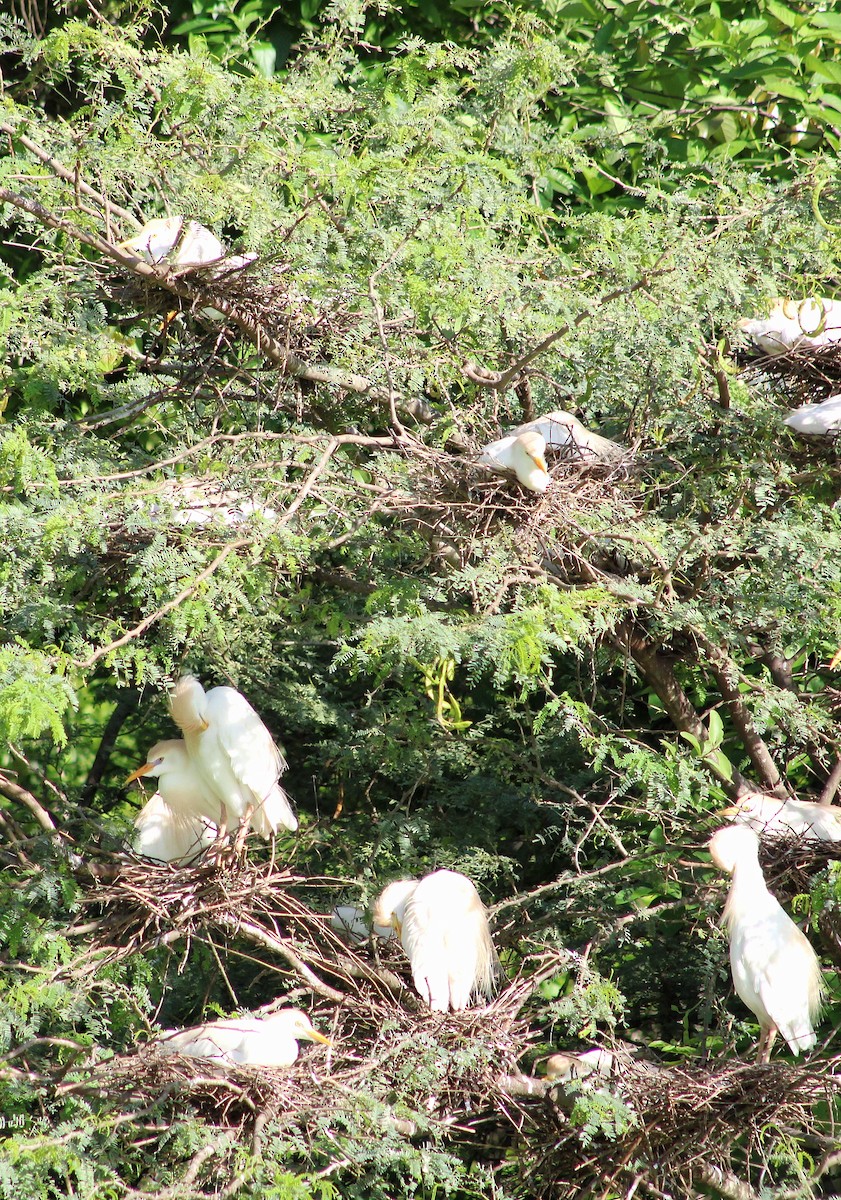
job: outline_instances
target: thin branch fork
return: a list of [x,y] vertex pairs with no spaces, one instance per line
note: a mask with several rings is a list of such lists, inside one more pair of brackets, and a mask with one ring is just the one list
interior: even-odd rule
[[[462,371],[467,378],[479,386],[504,392],[530,364],[548,350],[553,344],[584,323],[591,316],[591,309],[587,308],[578,314],[575,318],[544,338],[502,373],[493,372],[472,363],[464,364]],[[599,298],[595,307],[600,308],[617,299],[628,296],[648,286],[654,278],[675,271],[675,267],[659,267],[672,251],[666,250],[658,259],[652,268],[630,286],[612,290]]]

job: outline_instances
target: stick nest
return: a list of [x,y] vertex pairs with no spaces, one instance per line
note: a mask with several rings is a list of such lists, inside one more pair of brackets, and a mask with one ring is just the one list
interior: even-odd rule
[[796,349],[783,354],[751,357],[743,353],[736,357],[741,362],[743,374],[747,377],[761,377],[769,381],[793,408],[821,402],[841,390],[841,343],[835,343],[819,349]]
[[[570,1089],[553,1088],[561,1103],[547,1097],[538,1138],[546,1150],[531,1166],[535,1197],[576,1197],[589,1194],[606,1195],[612,1187],[624,1196],[640,1177],[672,1196],[693,1195],[700,1184],[723,1184],[722,1195],[755,1195],[744,1183],[740,1194],[726,1187],[770,1170],[776,1145],[783,1147],[794,1128],[805,1132],[806,1143],[829,1154],[833,1141],[826,1126],[819,1127],[813,1115],[821,1101],[829,1106],[841,1096],[841,1079],[830,1074],[832,1063],[816,1071],[779,1062],[761,1065],[730,1061],[712,1070],[701,1067],[659,1068],[649,1063],[620,1059],[620,1074],[586,1090],[579,1084]],[[614,1140],[592,1130],[611,1095],[624,1101],[633,1123]]]

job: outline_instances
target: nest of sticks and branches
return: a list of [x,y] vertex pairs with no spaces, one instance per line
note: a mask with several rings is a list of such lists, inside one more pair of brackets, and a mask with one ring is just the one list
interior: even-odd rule
[[[413,497],[397,495],[390,506],[405,523],[418,529],[430,543],[432,557],[454,568],[465,567],[491,534],[505,528],[516,530],[516,556],[512,563],[512,582],[552,575],[573,583],[593,583],[610,575],[639,570],[644,574],[658,570],[641,539],[586,528],[587,515],[594,514],[594,525],[606,526],[605,513],[616,530],[626,527],[636,513],[640,499],[639,479],[631,456],[608,463],[585,458],[573,446],[567,454],[553,452],[551,488],[539,496],[522,488],[512,477],[509,481],[482,464],[438,452],[419,458]],[[643,560],[629,565],[628,555]]]
[[[769,887],[777,898],[784,902],[791,902],[796,896],[809,895],[815,884],[815,877],[825,872],[834,863],[841,862],[841,843],[789,836],[766,836],[762,837],[760,848],[760,861]],[[841,909],[829,890],[817,921],[817,931],[820,936],[822,949],[840,970],[841,968]]]
[[[841,1092],[841,1078],[831,1073],[833,1064],[823,1064],[820,1072],[783,1063],[749,1064],[732,1060],[710,1069],[698,1066],[662,1067],[621,1057],[614,1075],[594,1085],[592,1076],[570,1088],[555,1088],[548,1094],[536,1143],[544,1148],[530,1166],[528,1180],[536,1197],[571,1197],[633,1194],[641,1186],[641,1195],[697,1196],[702,1188],[736,1200],[756,1200],[760,1184],[779,1181],[782,1160],[779,1155],[794,1128],[815,1154],[818,1176],[836,1166],[838,1133],[828,1121],[818,1122],[814,1114],[824,1106],[830,1113]],[[605,1103],[611,1096],[623,1100],[629,1125],[615,1140],[593,1132],[595,1115],[611,1112]]]
[[[192,940],[211,942],[228,957],[240,953],[278,973],[282,1003],[302,1004],[301,996],[314,993],[313,1021],[332,1041],[330,1048],[303,1045],[298,1062],[289,1070],[225,1066],[161,1053],[153,1040],[136,1052],[43,1075],[43,1084],[57,1093],[104,1097],[126,1125],[143,1133],[145,1119],[157,1131],[190,1112],[226,1134],[229,1157],[243,1141],[258,1153],[268,1137],[279,1139],[305,1158],[308,1168],[332,1169],[336,1136],[385,1137],[480,1150],[504,1163],[514,1150],[526,1165],[522,1194],[543,1198],[603,1195],[606,1188],[660,1187],[665,1195],[693,1195],[701,1185],[736,1200],[753,1200],[752,1182],[793,1172],[774,1157],[792,1130],[814,1150],[819,1172],[830,1169],[835,1133],[815,1112],[831,1112],[841,1086],[837,1060],[816,1071],[780,1062],[758,1066],[732,1060],[717,1065],[668,1067],[616,1052],[612,1073],[563,1086],[523,1073],[522,1064],[543,1048],[528,1019],[527,1006],[539,983],[559,971],[559,952],[536,953],[490,1003],[460,1014],[431,1014],[417,998],[400,944],[375,940],[350,946],[332,928],[324,910],[348,892],[341,880],[306,878],[273,861],[251,862],[226,849],[187,869],[128,859],[115,879],[91,891],[87,907],[97,910],[90,962]],[[84,976],[87,958],[67,968]]]
[[768,381],[792,408],[821,402],[841,390],[841,343],[835,343],[816,349],[802,348],[775,355],[749,356],[743,353],[738,356],[743,374],[749,378],[758,377]]

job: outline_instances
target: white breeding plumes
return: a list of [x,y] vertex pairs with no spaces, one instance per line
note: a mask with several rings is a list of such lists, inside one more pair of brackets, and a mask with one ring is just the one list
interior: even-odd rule
[[777,797],[752,792],[740,797],[737,804],[721,811],[721,815],[741,824],[747,825],[758,833],[784,836],[791,835],[808,840],[833,842],[841,840],[841,809],[834,806],[790,799],[783,800]]
[[567,456],[585,461],[614,461],[623,457],[626,451],[619,444],[588,429],[574,415],[563,410],[554,410],[515,429],[512,435],[520,435],[530,432],[538,433],[544,438],[547,449],[567,452]]
[[749,336],[755,345],[768,355],[774,356],[801,349],[819,349],[841,340],[841,302],[826,298],[816,297],[798,301],[786,298],[778,297],[771,300],[769,317],[765,318],[743,318],[738,323],[738,327]]
[[529,490],[540,492],[545,491],[551,481],[545,459],[546,442],[541,435],[531,431],[519,435],[513,434],[486,445],[480,453],[478,461],[504,474],[513,472],[520,483]]
[[330,1045],[330,1040],[315,1029],[306,1014],[297,1009],[284,1009],[264,1017],[248,1016],[219,1020],[179,1031],[173,1030],[164,1031],[154,1044],[164,1055],[180,1054],[196,1058],[208,1059],[220,1064],[274,1067],[289,1067],[296,1061],[299,1052],[298,1039],[304,1039]]
[[216,826],[211,820],[180,813],[169,806],[163,799],[160,793],[156,792],[141,810],[134,822],[135,832],[132,843],[136,853],[148,858],[184,865],[196,860],[216,839],[218,831]]
[[208,792],[214,795],[224,812],[226,824],[237,822],[248,825],[264,838],[274,835],[280,825],[293,832],[299,827],[286,794],[277,781],[286,764],[270,733],[248,701],[234,688],[222,686],[206,691],[194,676],[183,676],[177,683],[170,697],[172,717],[183,733],[187,751]]
[[335,907],[332,911],[330,919],[331,927],[341,935],[346,941],[359,945],[368,941],[372,932],[378,939],[389,941],[397,936],[396,930],[391,925],[369,924],[366,918],[365,910],[355,906],[344,905]]
[[841,394],[836,394],[819,403],[805,405],[793,411],[782,422],[802,435],[830,437],[836,435],[841,429]]
[[373,918],[376,924],[392,926],[397,932],[411,965],[415,988],[433,1011],[464,1010],[477,995],[491,996],[500,965],[492,942],[484,907],[473,883],[463,874],[441,869],[422,878],[396,881],[386,887],[374,905]]
[[157,792],[140,812],[135,822],[136,831],[134,845],[139,854],[165,861],[187,861],[196,857],[214,841],[218,832],[214,821],[219,815],[219,804],[188,756],[184,740],[170,739],[156,743],[149,751],[146,762],[127,777],[126,784],[146,775],[158,778]]
[[729,930],[731,971],[736,992],[758,1019],[761,1029],[757,1061],[767,1062],[777,1030],[782,1034],[793,1054],[812,1048],[817,1040],[813,1027],[821,1006],[822,980],[819,961],[809,942],[768,890],[758,859],[759,839],[755,832],[745,826],[731,825],[717,831],[710,840],[709,849],[714,864],[733,876],[724,912],[724,920]]

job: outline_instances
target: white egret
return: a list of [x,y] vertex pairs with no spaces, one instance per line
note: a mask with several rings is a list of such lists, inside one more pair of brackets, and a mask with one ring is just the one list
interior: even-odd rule
[[[148,512],[153,519],[166,514],[172,524],[204,526],[213,524],[234,528],[255,518],[271,521],[277,520],[278,514],[276,510],[253,499],[234,489],[221,490],[201,480],[179,478],[164,484],[157,493],[159,498],[149,505]],[[166,510],[171,507],[171,516]]]
[[586,461],[611,461],[624,457],[625,449],[617,443],[586,428],[580,420],[572,414],[563,410],[554,410],[520,426],[512,431],[513,435],[522,435],[528,432],[538,433],[544,438],[547,449],[565,451],[574,457]]
[[136,255],[151,265],[165,262],[171,266],[198,266],[218,261],[224,257],[225,249],[222,243],[212,232],[195,220],[187,220],[180,216],[156,218],[147,222],[137,234],[119,244],[120,248]]
[[160,793],[156,792],[143,807],[135,820],[135,833],[133,839],[133,848],[139,855],[153,859],[180,864],[187,864],[198,858],[216,839],[218,832],[216,825],[210,820],[178,813],[165,802]]
[[788,298],[776,297],[771,300],[769,317],[765,318],[743,318],[738,323],[738,327],[749,336],[756,346],[770,356],[775,356],[799,349],[819,349],[841,340],[841,302],[819,297],[796,301]]
[[396,931],[391,925],[369,924],[366,918],[365,910],[356,906],[344,905],[335,907],[332,911],[330,919],[331,927],[341,935],[345,940],[357,945],[365,944],[372,934],[380,940],[390,941],[397,936]]
[[289,1067],[296,1061],[299,1053],[298,1040],[303,1039],[330,1045],[330,1040],[313,1027],[307,1015],[298,1009],[283,1009],[263,1017],[247,1016],[219,1020],[186,1029],[164,1031],[154,1044],[165,1055],[179,1054],[197,1058],[208,1059],[220,1064],[274,1067]]
[[541,435],[532,431],[521,434],[505,437],[483,447],[478,461],[503,474],[513,472],[520,483],[531,491],[542,492],[547,489],[551,481],[545,459],[546,441]]
[[721,811],[720,815],[740,824],[745,824],[759,834],[795,836],[807,840],[832,842],[841,841],[841,809],[833,806],[791,799],[784,799],[755,792],[750,792],[740,798],[736,804]]
[[170,697],[172,716],[184,735],[187,752],[207,791],[216,797],[227,825],[237,821],[245,828],[249,826],[265,838],[275,834],[280,826],[294,832],[298,825],[285,792],[278,783],[278,777],[286,768],[286,763],[265,725],[247,700],[234,688],[222,686],[205,691],[198,679],[188,675],[179,679]]
[[395,928],[410,962],[415,988],[433,1011],[459,1011],[467,1008],[474,996],[492,994],[500,964],[492,942],[485,909],[473,883],[464,874],[440,869],[418,880],[410,879],[395,881],[386,887],[373,907],[374,923]]
[[821,1008],[822,980],[819,961],[809,941],[788,916],[768,889],[758,860],[759,838],[753,830],[741,825],[731,825],[717,831],[709,841],[709,851],[716,866],[733,876],[724,912],[724,920],[729,931],[731,972],[736,993],[759,1020],[761,1032],[758,1048],[758,1062],[768,1062],[777,1030],[782,1034],[793,1054],[813,1048],[816,1041],[813,1025]]
[[837,435],[841,429],[841,394],[836,394],[819,403],[805,405],[793,411],[782,422],[802,435],[830,437]]
[[146,762],[127,777],[126,784],[146,775],[158,778],[157,792],[136,817],[135,849],[142,855],[167,861],[188,860],[197,856],[215,840],[218,832],[214,819],[219,817],[219,804],[189,759],[184,741],[172,739],[156,743],[148,753]]

